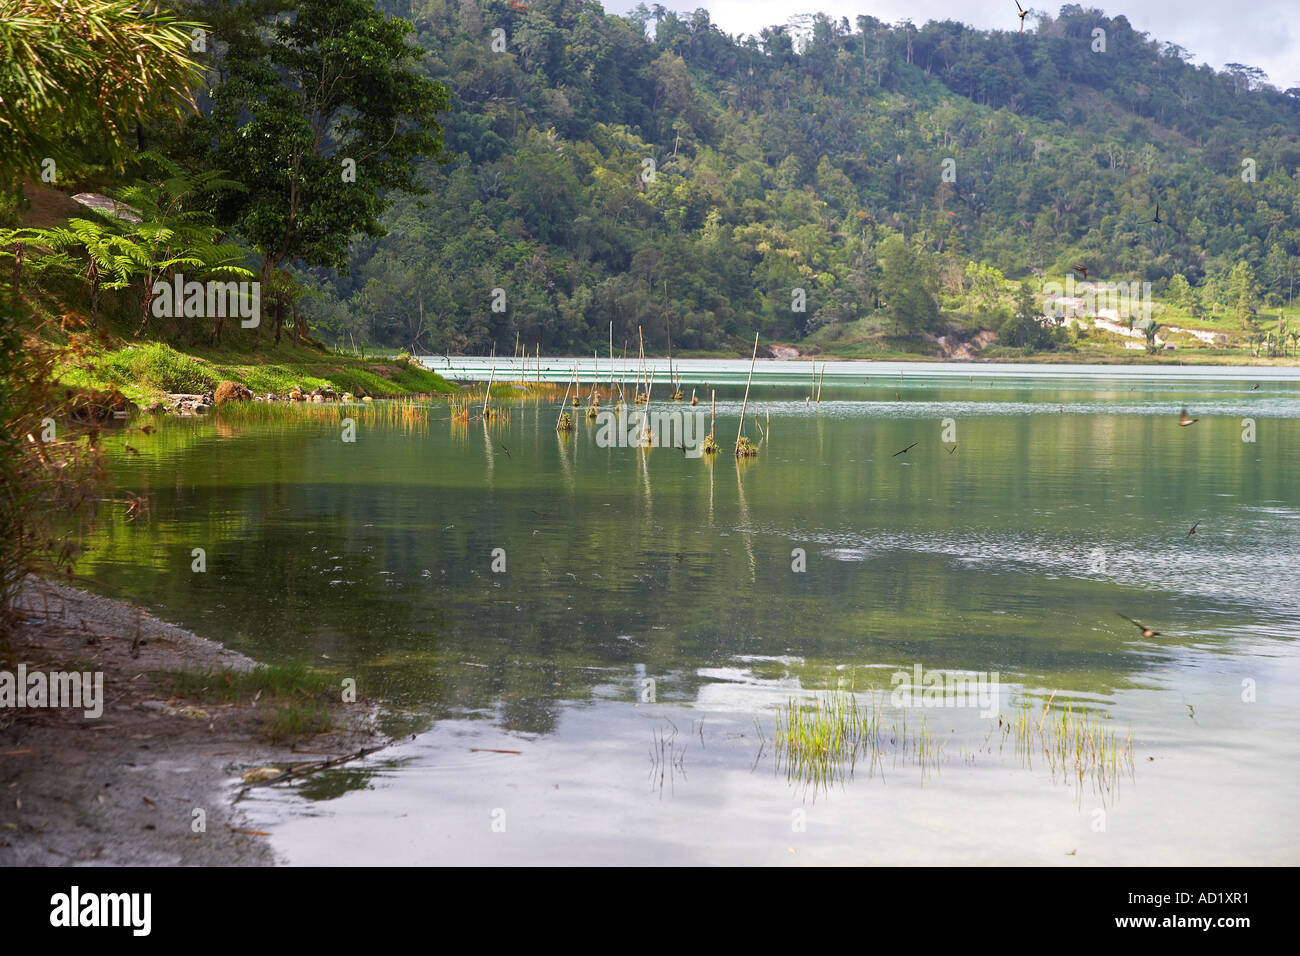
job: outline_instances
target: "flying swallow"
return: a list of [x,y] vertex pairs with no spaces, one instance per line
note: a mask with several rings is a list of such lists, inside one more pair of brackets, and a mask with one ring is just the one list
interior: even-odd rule
[[1187,533],[1187,537],[1188,536],[1194,535],[1198,526],[1199,526],[1199,522],[1196,522]]
[[912,444],[901,450],[893,454],[891,457],[896,457],[900,455],[904,454],[917,445],[920,442],[913,442]]
[[1120,617],[1133,624],[1140,629],[1142,637],[1149,638],[1162,635],[1161,633],[1151,628],[1141,624],[1123,614],[1119,614]]
[[1194,419],[1189,417],[1186,408],[1183,408],[1180,414],[1179,427],[1186,427],[1196,423],[1200,419]]

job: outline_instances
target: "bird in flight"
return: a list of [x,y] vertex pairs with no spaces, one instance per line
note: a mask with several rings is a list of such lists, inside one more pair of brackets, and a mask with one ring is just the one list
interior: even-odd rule
[[512,457],[510,452],[508,448],[503,443],[499,443],[502,450],[504,451],[508,458]]
[[917,445],[920,442],[913,442],[912,444],[901,450],[893,454],[891,457],[896,457],[900,455],[904,454]]
[[1142,637],[1149,638],[1162,635],[1161,633],[1134,620],[1120,613],[1117,615],[1133,624],[1140,629]]
[[1187,533],[1187,537],[1188,536],[1194,535],[1198,526],[1199,526],[1199,522],[1196,522]]
[[1155,213],[1153,219],[1144,221],[1144,224],[1151,223],[1158,224],[1162,224],[1165,220],[1162,219],[1159,214],[1159,204],[1157,201]]
[[955,453],[956,449],[957,449],[957,445],[954,443],[952,447],[949,449],[948,453],[951,454]]
[[1180,414],[1179,427],[1186,427],[1196,423],[1199,419],[1190,418],[1186,408],[1183,408]]
[[1257,390],[1261,387],[1259,383],[1255,383],[1250,390],[1252,391]]
[[1028,12],[1021,7],[1017,0],[1016,0],[1016,4],[1019,11],[1020,28],[1019,32],[1023,33],[1024,22]]
[[1084,280],[1087,280],[1088,273],[1088,269],[1086,266],[1077,264],[1072,267],[1073,271],[1077,272],[1082,276]]

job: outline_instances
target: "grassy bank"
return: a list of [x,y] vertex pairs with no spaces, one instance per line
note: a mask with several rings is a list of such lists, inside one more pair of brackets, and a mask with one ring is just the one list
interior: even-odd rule
[[195,347],[182,350],[161,342],[134,343],[119,342],[107,347],[92,348],[69,362],[59,371],[63,383],[80,388],[117,389],[136,404],[146,404],[168,392],[202,393],[211,390],[223,379],[242,383],[259,396],[269,393],[284,395],[296,385],[306,391],[321,387],[373,397],[396,397],[454,392],[455,386],[422,366],[399,359],[370,359],[326,353],[317,348],[284,344],[266,352]]

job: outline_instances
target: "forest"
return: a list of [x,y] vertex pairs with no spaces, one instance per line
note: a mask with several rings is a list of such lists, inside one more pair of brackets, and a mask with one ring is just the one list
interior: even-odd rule
[[[56,232],[16,229],[0,237],[0,253],[31,278],[79,275],[92,328],[102,307],[112,329],[187,350],[233,345],[260,353],[291,340],[354,350],[385,347],[417,353],[507,353],[521,344],[555,355],[626,346],[694,353],[742,352],[752,336],[842,356],[946,354],[935,341],[993,343],[992,357],[1071,348],[1079,332],[1040,324],[1042,286],[1072,274],[1106,282],[1150,282],[1164,317],[1222,332],[1222,345],[1284,355],[1298,345],[1287,317],[1300,267],[1300,88],[1279,89],[1250,65],[1194,66],[1192,52],[1135,31],[1125,18],[1074,5],[1030,16],[1026,30],[978,31],[955,21],[892,24],[808,13],[742,38],[722,34],[703,9],[684,17],[656,5],[615,17],[591,0],[262,0],[192,0],[154,17],[190,45],[159,93],[172,109],[144,109],[124,98],[100,116],[64,109],[0,159],[65,195],[84,190],[110,195],[143,221],[86,214]],[[187,267],[199,277],[261,281],[266,319],[253,338],[225,323],[150,319],[151,284]],[[32,225],[16,179],[0,204],[0,227]]]
[[[1300,89],[1278,90],[1255,68],[1194,66],[1190,52],[1134,31],[1124,18],[1069,4],[1024,31],[978,31],[953,21],[887,25],[865,15],[852,23],[813,13],[742,39],[721,34],[702,9],[684,18],[655,5],[620,19],[589,2],[536,0],[524,11],[502,0],[387,0],[385,9],[414,23],[426,75],[450,90],[450,108],[442,120],[453,161],[421,168],[428,195],[400,197],[382,219],[388,234],[353,244],[346,273],[303,276],[320,294],[309,307],[325,334],[442,352],[510,351],[518,337],[553,352],[584,352],[608,340],[636,342],[638,326],[653,346],[698,350],[726,350],[758,331],[766,339],[833,342],[840,328],[874,319],[888,336],[919,336],[950,323],[999,329],[1017,312],[1015,281],[1060,278],[1079,263],[1106,281],[1144,280],[1187,316],[1249,330],[1264,310],[1289,306],[1300,265]],[[505,309],[493,311],[493,289],[505,290]]]

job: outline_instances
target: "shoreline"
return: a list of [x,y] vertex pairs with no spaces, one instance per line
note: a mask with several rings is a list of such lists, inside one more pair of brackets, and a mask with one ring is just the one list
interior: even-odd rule
[[[258,703],[183,699],[170,695],[159,672],[252,672],[256,661],[178,626],[157,619],[144,608],[54,582],[28,579],[16,604],[16,623],[7,645],[0,644],[0,671],[91,671],[103,673],[102,715],[88,718],[81,708],[0,707],[0,866],[103,865],[274,865],[282,862],[270,834],[253,830],[235,801],[249,782],[240,776],[255,769],[319,762],[288,745],[257,737]],[[388,745],[375,728],[375,707],[359,700],[357,704],[331,704],[334,730],[303,739],[314,754],[327,750],[344,758],[360,749]]]

